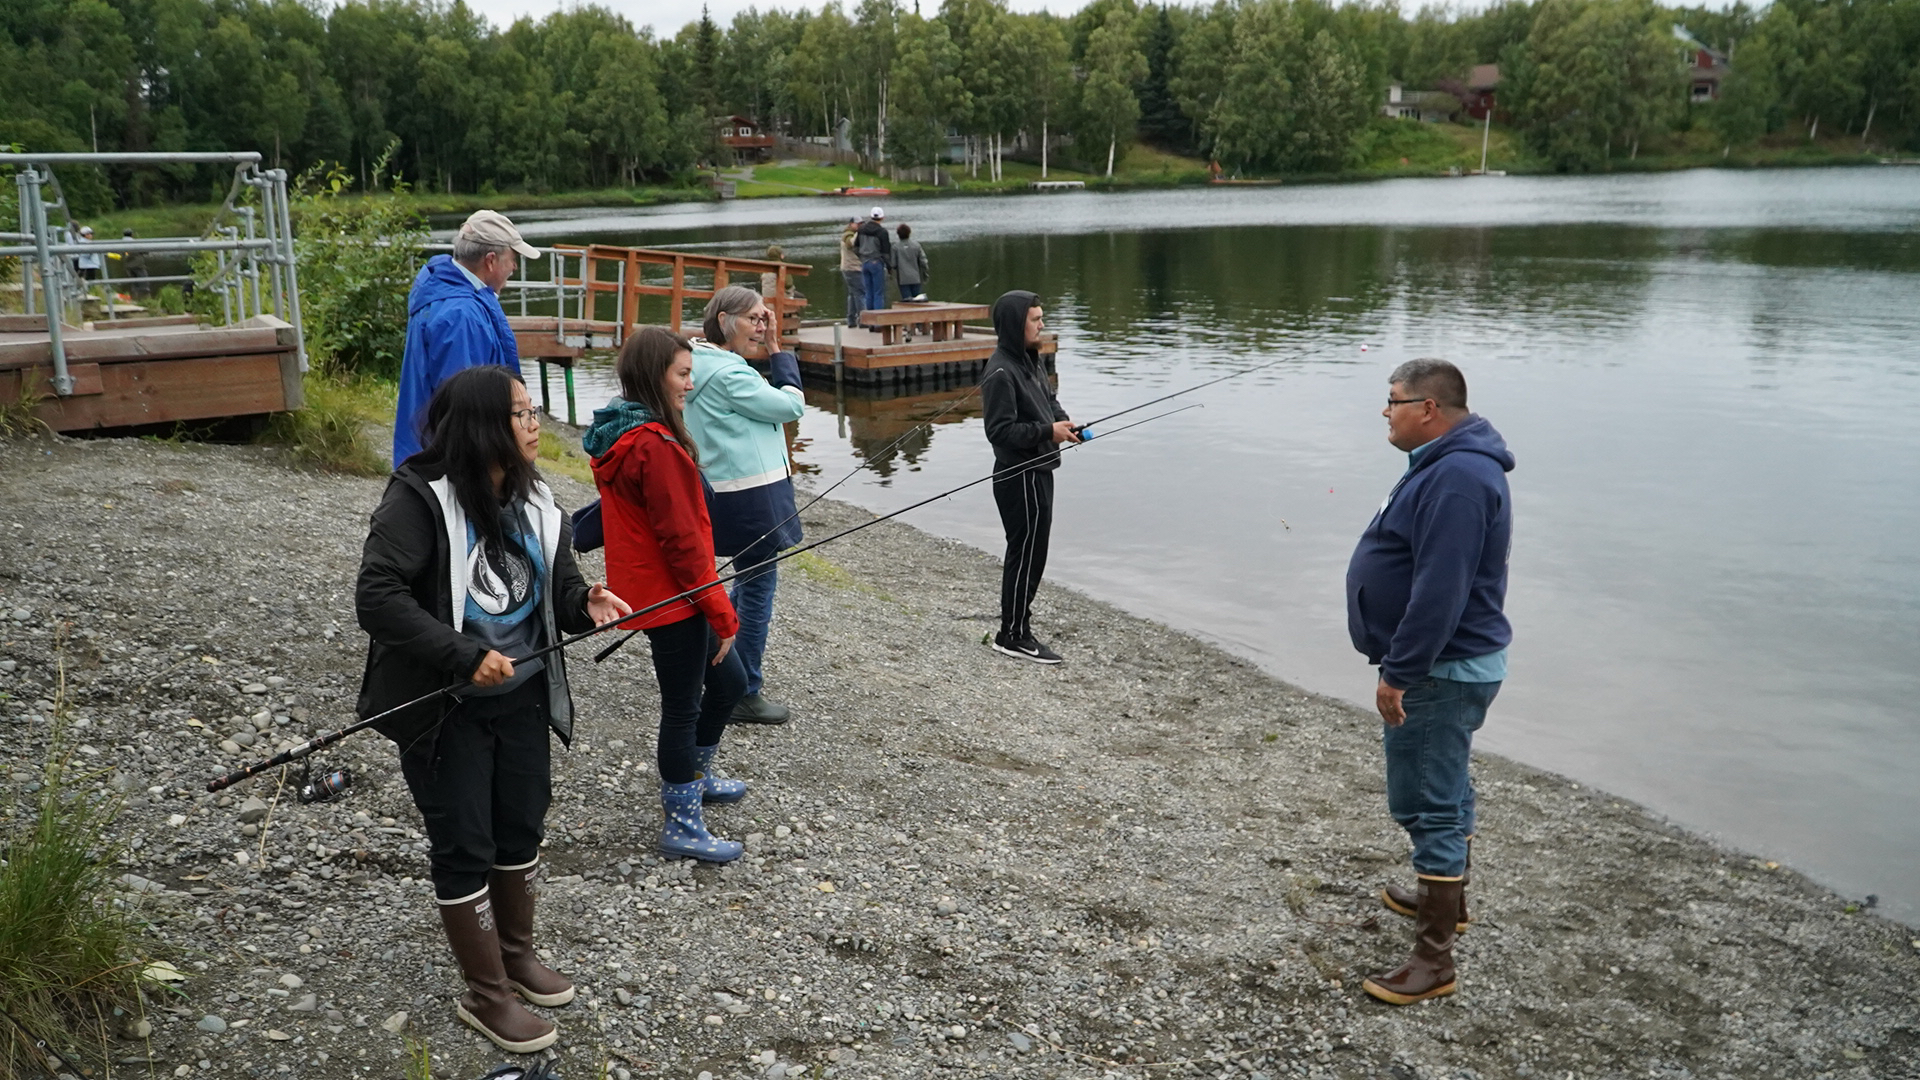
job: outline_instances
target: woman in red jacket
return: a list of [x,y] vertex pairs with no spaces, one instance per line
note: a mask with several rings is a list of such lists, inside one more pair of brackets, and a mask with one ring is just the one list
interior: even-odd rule
[[659,327],[646,327],[629,337],[615,364],[623,395],[596,412],[584,440],[600,492],[608,577],[611,587],[637,611],[693,589],[701,591],[628,624],[643,628],[649,638],[662,701],[657,756],[665,820],[659,846],[663,855],[726,863],[742,855],[743,844],[715,838],[704,825],[702,803],[736,803],[748,793],[746,783],[714,776],[712,761],[730,715],[745,692],[746,674],[731,649],[740,624],[724,589],[718,585],[712,534],[695,446],[681,418],[685,399],[692,387],[690,341]]

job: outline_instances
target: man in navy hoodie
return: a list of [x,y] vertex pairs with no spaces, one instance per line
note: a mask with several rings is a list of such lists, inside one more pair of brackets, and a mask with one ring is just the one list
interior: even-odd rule
[[497,295],[517,271],[517,257],[540,258],[541,251],[527,243],[505,215],[483,209],[470,216],[455,236],[453,256],[435,255],[418,272],[408,298],[408,324],[402,364],[393,443],[393,465],[397,467],[421,448],[418,425],[436,388],[460,369],[494,363],[520,373],[517,345]]
[[1418,358],[1393,371],[1385,413],[1390,444],[1409,454],[1409,465],[1358,542],[1347,575],[1348,624],[1354,646],[1380,668],[1375,704],[1383,719],[1389,811],[1411,838],[1418,890],[1387,886],[1381,897],[1388,909],[1416,918],[1414,954],[1401,968],[1365,979],[1363,989],[1379,1000],[1401,1005],[1453,993],[1457,982],[1451,948],[1468,921],[1465,896],[1476,799],[1468,772],[1472,739],[1504,679],[1511,628],[1503,612],[1512,524],[1511,498],[1505,475],[1515,464],[1501,436],[1484,418],[1468,412],[1466,380],[1457,367],[1443,360]]

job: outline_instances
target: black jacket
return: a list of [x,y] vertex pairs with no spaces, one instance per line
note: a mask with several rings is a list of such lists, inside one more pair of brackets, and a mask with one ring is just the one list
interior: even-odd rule
[[[860,225],[857,231],[859,237],[864,238],[866,243],[856,240],[855,250],[865,262],[875,260],[891,263],[891,238],[885,226],[874,220],[868,220]],[[866,254],[868,249],[873,249],[873,254]]]
[[[459,507],[441,476],[404,463],[394,474],[372,517],[356,587],[357,622],[371,637],[357,712],[364,718],[471,677],[487,652],[479,642],[455,629],[448,506]],[[589,589],[573,559],[569,516],[555,507],[545,484],[539,484],[534,499],[547,552],[548,579],[542,583],[542,614],[548,641],[557,640],[556,631],[575,634],[594,627],[586,606]],[[385,719],[374,727],[405,749],[432,734],[457,702],[443,696]],[[548,655],[543,676],[548,687],[549,723],[565,742],[570,739],[573,713],[562,652]],[[456,521],[464,535],[464,514]]]
[[1033,467],[1040,472],[1059,468],[1059,446],[1052,441],[1052,424],[1069,418],[1054,396],[1038,351],[1027,347],[1024,328],[1029,310],[1039,299],[1028,291],[1011,291],[1001,296],[991,308],[999,345],[988,361],[979,384],[987,437],[994,450],[996,471],[1038,459],[1046,461]]

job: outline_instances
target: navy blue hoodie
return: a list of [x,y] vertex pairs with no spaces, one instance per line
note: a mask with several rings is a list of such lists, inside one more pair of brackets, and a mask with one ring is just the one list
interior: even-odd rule
[[1512,523],[1511,498],[1505,474],[1516,464],[1501,436],[1482,416],[1471,415],[1423,449],[1364,532],[1351,559],[1347,577],[1349,629],[1354,646],[1380,668],[1385,684],[1402,690],[1427,677],[1436,663],[1484,656],[1508,647],[1512,631],[1503,611]]

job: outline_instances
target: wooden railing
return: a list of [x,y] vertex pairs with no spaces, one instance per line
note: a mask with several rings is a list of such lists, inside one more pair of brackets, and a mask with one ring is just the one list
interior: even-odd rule
[[556,248],[580,259],[580,278],[563,278],[563,285],[585,288],[585,317],[598,319],[598,298],[605,295],[615,296],[621,341],[641,322],[641,297],[658,297],[666,299],[666,326],[680,333],[687,300],[705,301],[735,279],[759,291],[763,272],[775,275],[775,288],[765,297],[768,308],[776,314],[782,343],[790,345],[797,340],[806,299],[787,296],[790,283],[811,270],[806,264],[607,245]]

